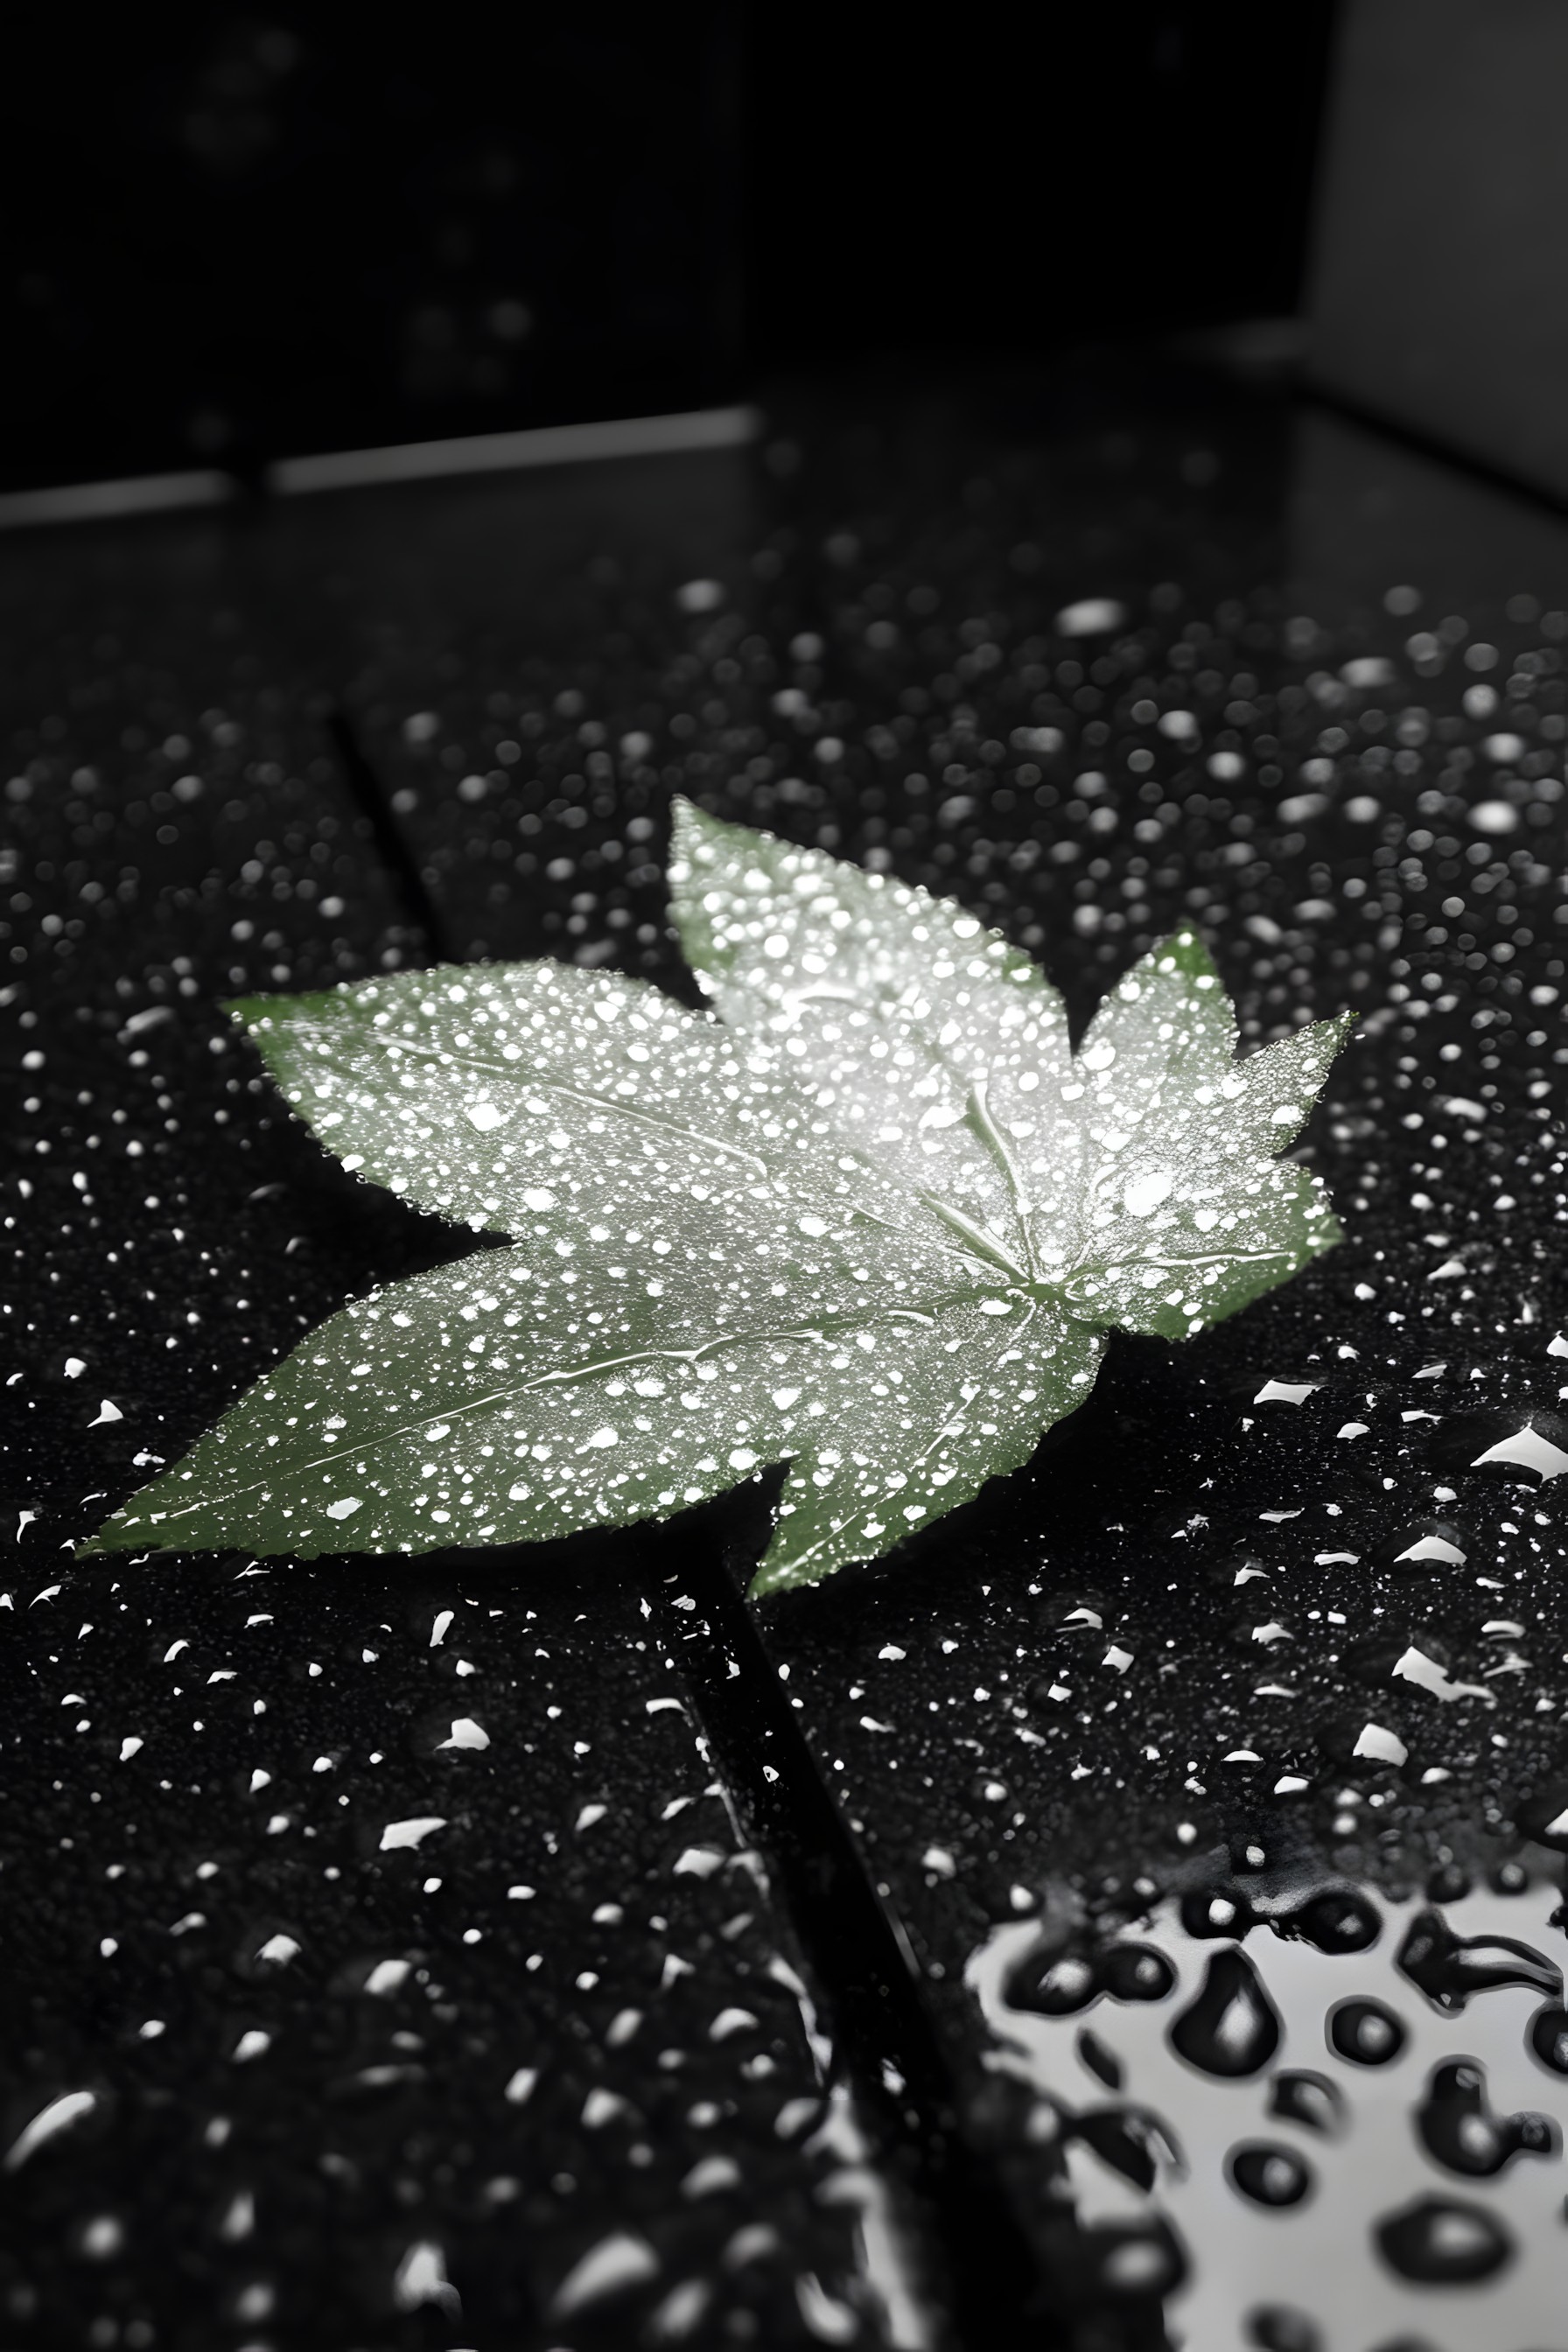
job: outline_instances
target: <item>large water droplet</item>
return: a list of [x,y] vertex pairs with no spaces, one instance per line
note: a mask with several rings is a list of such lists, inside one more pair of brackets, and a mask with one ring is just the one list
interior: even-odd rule
[[1366,1895],[1357,1891],[1335,1889],[1316,1895],[1297,1909],[1271,1921],[1275,1933],[1288,1939],[1306,1941],[1321,1953],[1331,1956],[1351,1954],[1367,1949],[1378,1940],[1383,1926],[1377,1909]]
[[1070,2015],[1089,2006],[1100,1996],[1100,1975],[1094,1956],[1079,1952],[1059,1953],[1044,1960],[1037,1948],[1015,1966],[1005,1981],[1004,1996],[1010,2007],[1048,2016]]
[[1165,1999],[1174,1987],[1177,1976],[1170,1959],[1155,1947],[1118,1942],[1104,1955],[1102,1973],[1105,1988],[1113,1999],[1123,2001],[1147,2001]]
[[1408,2032],[1400,2018],[1383,2003],[1370,1997],[1343,2000],[1331,2011],[1326,2027],[1330,2047],[1342,2058],[1360,2065],[1379,2066],[1398,2059],[1405,2045]]
[[1542,1485],[1568,1471],[1568,1452],[1533,1427],[1528,1426],[1492,1444],[1477,1456],[1473,1466],[1477,1467],[1499,1463],[1535,1473]]
[[1512,2241],[1499,2219],[1480,2207],[1439,2197],[1424,2197],[1374,2225],[1373,2240],[1386,2263],[1399,2276],[1420,2284],[1460,2284],[1476,2283],[1492,2276],[1512,2257]]
[[1171,2153],[1166,2138],[1157,2123],[1132,2107],[1110,2106],[1084,2111],[1073,2125],[1073,2136],[1093,2149],[1099,2158],[1147,2194],[1157,2183],[1160,2158],[1169,2158]]
[[1433,2070],[1425,2097],[1415,2113],[1416,2130],[1430,2157],[1449,2170],[1469,2178],[1491,2178],[1522,2152],[1550,2157],[1555,2150],[1558,2137],[1549,2118],[1531,2111],[1498,2117],[1489,2110],[1485,2071],[1478,2062],[1463,2058],[1441,2063]]
[[1562,2006],[1553,2004],[1543,2008],[1535,2014],[1529,2030],[1528,2042],[1531,2053],[1541,2064],[1554,2074],[1568,2076],[1568,2012]]
[[1426,1519],[1405,1528],[1378,1547],[1373,1556],[1378,1564],[1407,1576],[1436,1574],[1447,1569],[1464,1567],[1468,1557],[1467,1540],[1460,1529],[1447,1522]]
[[1440,1465],[1521,1485],[1543,1486],[1568,1471],[1568,1422],[1550,1412],[1533,1412],[1521,1421],[1516,1414],[1494,1410],[1455,1416],[1432,1433],[1431,1458]]
[[1263,2141],[1241,2142],[1228,2153],[1226,2165],[1227,2176],[1237,2191],[1255,2203],[1276,2209],[1287,2209],[1302,2203],[1314,2184],[1310,2168],[1299,2154],[1281,2144]]
[[1280,2021],[1255,1969],[1240,1950],[1220,1951],[1210,1960],[1199,1995],[1173,2021],[1168,2036],[1177,2053],[1202,2071],[1226,2078],[1238,2078],[1255,2074],[1272,2058],[1280,2040]]
[[1460,2012],[1473,1995],[1488,1990],[1516,1988],[1531,1990],[1549,1999],[1562,1998],[1563,1970],[1546,1957],[1527,1945],[1504,1937],[1463,1938],[1456,1935],[1439,1911],[1425,1908],[1411,1924],[1395,1957],[1398,1969],[1438,2008],[1451,2013]]

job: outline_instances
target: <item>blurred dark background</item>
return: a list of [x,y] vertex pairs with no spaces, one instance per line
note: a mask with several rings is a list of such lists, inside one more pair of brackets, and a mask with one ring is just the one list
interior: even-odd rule
[[727,403],[796,370],[917,354],[930,367],[1291,312],[1299,303],[1332,19],[1331,0],[1266,8],[1152,0],[1114,6],[973,7],[943,19],[739,0],[495,9],[461,1],[416,15],[305,6],[27,10],[10,22],[0,99],[1,489],[213,466],[252,477],[274,456]]

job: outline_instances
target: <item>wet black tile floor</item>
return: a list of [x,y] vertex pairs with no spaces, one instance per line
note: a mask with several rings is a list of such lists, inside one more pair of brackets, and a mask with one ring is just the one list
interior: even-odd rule
[[[5,637],[5,1516],[0,1731],[0,2309],[16,2346],[1037,2345],[1124,2352],[1563,2352],[1564,1683],[1561,1474],[1568,1469],[1564,978],[1568,525],[1280,395],[1126,361],[956,389],[782,388],[760,448],[11,540],[0,549]],[[1349,1238],[1287,1288],[1184,1349],[1119,1342],[1091,1401],[1020,1472],[886,1562],[744,1613],[765,1489],[647,1532],[527,1551],[311,1564],[160,1555],[72,1567],[68,1542],[194,1438],[251,1376],[349,1296],[475,1244],[345,1177],[288,1117],[219,1001],[448,957],[560,954],[689,991],[663,915],[672,791],[960,898],[1037,955],[1082,1021],[1122,967],[1183,919],[1209,940],[1251,1045],[1349,1005],[1361,1019],[1308,1136]]]

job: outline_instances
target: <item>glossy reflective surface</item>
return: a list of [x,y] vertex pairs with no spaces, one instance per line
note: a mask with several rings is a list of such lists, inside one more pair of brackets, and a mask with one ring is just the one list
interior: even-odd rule
[[[685,1714],[666,1709],[664,1573],[719,1551],[745,1577],[766,1528],[756,1492],[678,1523],[656,1562],[638,1538],[386,1567],[160,1559],[72,1570],[60,1546],[189,1443],[264,1361],[369,1284],[449,1256],[450,1233],[344,1184],[267,1092],[216,1000],[422,961],[426,944],[366,834],[321,720],[326,692],[346,703],[457,951],[564,955],[680,983],[663,927],[664,816],[671,791],[955,895],[1040,958],[1080,1023],[1126,962],[1184,919],[1207,937],[1252,1046],[1349,1004],[1362,1018],[1307,1145],[1350,1237],[1289,1287],[1189,1346],[1115,1342],[1093,1399],[1018,1474],[881,1566],[765,1605],[760,1630],[795,1717],[913,1958],[974,2152],[1037,2269],[1046,2324],[1077,2352],[1110,2346],[1549,2346],[1562,2199],[1562,1472],[1568,1459],[1560,886],[1568,618],[1553,600],[1554,531],[1331,427],[1163,379],[776,414],[761,458],[504,483],[37,549],[7,571],[15,777],[7,806],[16,1350],[6,1464],[16,1505],[4,1821],[13,2167],[5,2291],[19,2343],[276,2342],[331,2242],[343,2339],[402,2343],[941,2340],[947,2289],[911,2253],[955,2238],[900,2171],[891,2124],[869,2168],[817,2129],[824,2088],[789,1985],[812,1934],[753,1878]],[[317,2130],[330,2085],[380,2067],[396,2126]],[[852,2065],[854,2130],[876,2135],[872,2095]]]

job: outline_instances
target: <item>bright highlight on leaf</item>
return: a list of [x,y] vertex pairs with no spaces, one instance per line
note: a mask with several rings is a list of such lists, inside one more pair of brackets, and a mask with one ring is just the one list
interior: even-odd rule
[[331,1318],[235,1404],[187,1457],[116,1512],[83,1550],[228,1548],[300,1557],[521,1542],[670,1515],[774,1463],[790,1465],[755,1592],[815,1581],[851,1560],[877,1558],[1018,1464],[1091,1389],[1109,1328],[1184,1338],[1251,1302],[1341,1237],[1321,1185],[1279,1152],[1297,1135],[1345,1032],[1347,1015],[1238,1062],[1233,1013],[1202,943],[1179,931],[1111,991],[1074,1056],[1060,997],[1029,960],[953,903],[677,803],[671,881],[679,935],[719,1017],[694,1014],[645,983],[550,961],[438,970],[235,1006],[293,1108],[346,1164],[426,1210],[510,1235],[512,1245],[391,1285]]

